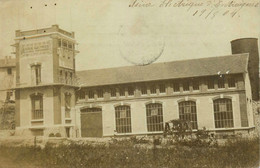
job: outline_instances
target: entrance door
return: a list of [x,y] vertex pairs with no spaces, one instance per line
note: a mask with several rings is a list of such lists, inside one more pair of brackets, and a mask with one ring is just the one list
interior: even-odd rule
[[102,119],[102,109],[100,108],[87,108],[81,110],[81,136],[84,137],[101,137],[103,136]]

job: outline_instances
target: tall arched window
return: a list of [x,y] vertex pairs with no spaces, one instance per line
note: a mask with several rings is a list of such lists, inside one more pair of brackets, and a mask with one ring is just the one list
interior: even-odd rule
[[163,131],[163,113],[162,104],[158,103],[149,103],[151,104],[147,104],[146,107],[147,124],[147,126],[148,132],[159,131]]
[[231,99],[225,98],[221,98],[213,101],[214,107],[214,112],[215,128],[228,128],[233,127],[233,118],[232,103]]
[[196,129],[198,128],[197,125],[197,117],[196,106],[196,102],[192,101],[181,101],[183,102],[179,102],[179,118],[182,120],[186,120],[191,122],[192,128],[192,129]]
[[124,105],[119,105],[121,106],[116,106],[115,108],[116,124],[116,129],[117,133],[130,133],[132,132],[131,125],[131,113],[130,106]]
[[32,113],[32,119],[43,119],[43,95],[38,93],[37,94],[33,94],[31,95]]

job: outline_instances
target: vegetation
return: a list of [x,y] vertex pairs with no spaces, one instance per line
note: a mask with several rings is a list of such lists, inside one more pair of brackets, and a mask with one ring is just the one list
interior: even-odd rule
[[106,168],[134,168],[138,167],[151,168],[171,168],[196,167],[201,168],[205,167],[210,168],[230,168],[239,167],[243,168],[258,167],[259,161],[259,144],[258,139],[239,139],[227,141],[224,145],[216,146],[185,145],[176,143],[172,145],[159,145],[155,148],[151,142],[143,139],[138,141],[136,138],[131,138],[126,140],[118,140],[114,139],[110,144],[99,145],[81,144],[72,143],[68,145],[64,145],[56,146],[48,144],[42,149],[39,147],[28,146],[14,147],[0,146],[0,157],[7,157],[15,163],[23,163],[23,165],[33,164],[36,167],[67,168],[77,168],[82,167],[95,168],[99,167]]

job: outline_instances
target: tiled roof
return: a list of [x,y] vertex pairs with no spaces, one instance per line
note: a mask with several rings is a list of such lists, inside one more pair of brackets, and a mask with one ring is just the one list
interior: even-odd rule
[[6,58],[8,59],[4,58],[6,59],[0,59],[0,68],[7,67],[15,67],[16,65],[16,59],[12,58]]
[[112,68],[92,70],[88,70],[80,71],[76,72],[82,86],[90,87],[91,86],[96,86],[118,84],[139,82],[171,79],[184,78],[217,75],[220,70],[220,73],[225,73],[229,70],[229,74],[243,73],[247,70],[248,54],[237,54],[233,55],[195,59],[176,61],[161,63],[156,63],[144,66],[131,66]]

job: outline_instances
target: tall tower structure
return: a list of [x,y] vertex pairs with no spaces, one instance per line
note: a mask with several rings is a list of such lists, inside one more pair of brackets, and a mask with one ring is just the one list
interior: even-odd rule
[[75,56],[77,52],[75,49],[76,42],[74,38],[74,32],[70,32],[60,29],[58,25],[52,25],[51,27],[47,28],[25,31],[16,30],[15,46],[16,52],[16,69],[17,73],[16,80],[16,90],[15,94],[16,98],[16,132],[19,133],[36,136],[76,136],[75,119],[75,89],[76,85],[75,68]]
[[249,53],[249,55],[248,70],[250,79],[252,94],[252,99],[256,101],[259,100],[259,59],[258,42],[257,38],[240,38],[242,39],[238,39],[231,41],[232,54]]

